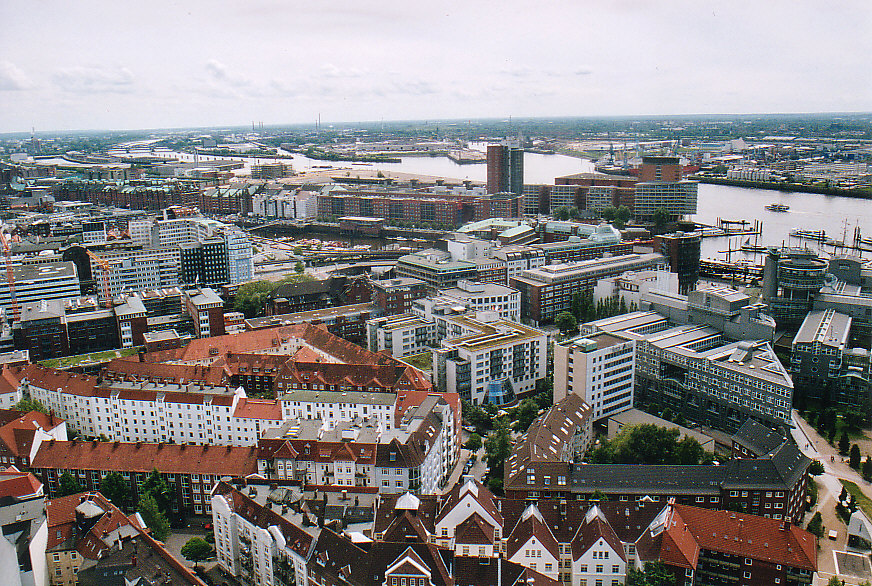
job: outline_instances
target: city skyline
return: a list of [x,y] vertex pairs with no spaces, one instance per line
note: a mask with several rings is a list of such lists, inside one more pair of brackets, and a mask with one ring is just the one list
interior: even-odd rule
[[99,0],[77,3],[3,4],[0,17],[9,25],[0,42],[0,131],[166,128],[249,124],[252,119],[269,125],[313,122],[319,115],[325,124],[358,120],[459,119],[471,118],[872,111],[872,86],[863,75],[864,57],[872,51],[872,11],[858,1],[820,9],[815,3],[732,3],[727,12],[720,4],[688,2],[595,4],[554,2],[543,6],[445,3],[422,6],[383,1],[364,7],[348,2],[314,7],[291,2],[158,3],[137,11]]

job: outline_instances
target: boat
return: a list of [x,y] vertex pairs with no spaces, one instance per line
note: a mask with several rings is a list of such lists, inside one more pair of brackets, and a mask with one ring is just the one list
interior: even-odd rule
[[786,212],[791,208],[785,204],[776,203],[772,203],[765,206],[765,209],[776,212]]
[[821,242],[826,242],[828,238],[824,230],[806,230],[795,228],[790,230],[790,236],[810,240]]

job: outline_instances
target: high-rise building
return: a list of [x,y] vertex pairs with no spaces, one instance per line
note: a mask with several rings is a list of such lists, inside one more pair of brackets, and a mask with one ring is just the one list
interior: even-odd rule
[[697,208],[697,201],[698,183],[681,179],[681,166],[677,157],[643,157],[640,172],[640,182],[635,185],[634,217],[647,221],[653,220],[655,212],[660,209],[665,209],[670,219],[674,219],[686,215],[696,214]]
[[523,169],[524,161],[524,150],[516,143],[506,143],[498,145],[488,145],[487,154],[487,193],[502,193],[507,192],[524,195]]
[[685,295],[696,286],[699,276],[700,246],[700,236],[696,234],[686,234],[682,232],[677,232],[670,234],[658,235],[654,237],[654,250],[662,254],[668,259],[670,272],[678,274],[679,292]]

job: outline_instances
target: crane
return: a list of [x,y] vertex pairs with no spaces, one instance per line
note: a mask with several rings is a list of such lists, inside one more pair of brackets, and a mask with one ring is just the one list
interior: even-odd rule
[[91,260],[101,267],[102,271],[103,303],[104,307],[111,307],[111,296],[110,277],[111,267],[110,263],[95,254],[89,250],[85,249]]
[[7,280],[9,286],[11,302],[11,311],[10,322],[15,319],[20,317],[20,312],[16,296],[14,280],[14,276],[11,263],[11,251],[9,243],[10,235],[4,229],[0,229],[0,239],[5,253]]

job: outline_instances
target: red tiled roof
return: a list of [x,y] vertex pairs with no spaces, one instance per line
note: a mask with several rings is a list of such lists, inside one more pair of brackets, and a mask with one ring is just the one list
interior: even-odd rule
[[325,362],[305,362],[289,360],[284,365],[276,380],[287,385],[294,383],[348,386],[359,389],[367,389],[373,387],[394,391],[409,390],[430,390],[433,386],[415,369],[405,365],[348,364]]
[[[88,559],[99,559],[100,552],[111,548],[103,539],[105,534],[127,526],[132,528],[129,533],[134,534],[143,529],[134,517],[128,517],[101,494],[97,493],[79,493],[49,500],[46,504],[46,514],[49,527],[47,549],[51,550],[72,539],[76,539],[75,543],[71,542],[63,550],[74,549]],[[91,528],[83,535],[76,535],[76,508],[86,500],[105,511]]]
[[50,368],[37,364],[30,364],[22,368],[22,373],[30,383],[40,388],[51,390],[63,389],[65,393],[80,396],[95,396],[96,377]]
[[816,542],[812,534],[788,522],[735,512],[703,509],[686,505],[674,504],[668,532],[672,535],[684,530],[684,523],[701,548],[814,571],[817,567]]
[[36,411],[30,411],[8,422],[0,428],[0,440],[15,457],[29,457],[34,435],[38,425],[44,430],[50,431],[61,424],[64,420]]
[[239,418],[264,419],[280,421],[283,419],[281,406],[276,400],[264,400],[241,398],[237,403],[233,416]]
[[123,359],[113,359],[103,369],[103,376],[125,380],[135,380],[160,381],[177,384],[181,382],[186,383],[197,382],[214,386],[225,385],[229,383],[230,373],[229,369],[218,367],[210,367],[199,365],[160,364],[155,363],[134,361]]
[[143,443],[52,441],[42,444],[31,465],[33,469],[76,470],[101,470],[127,472],[149,472],[155,468],[164,473],[203,474],[222,476],[244,477],[257,471],[257,448]]
[[33,474],[26,472],[20,472],[15,467],[10,467],[0,472],[0,498],[5,497],[15,497],[20,498],[39,494],[43,485]]
[[21,372],[20,367],[12,368],[5,364],[4,364],[0,373],[0,394],[13,393],[17,391],[20,384],[20,378],[17,374]]

